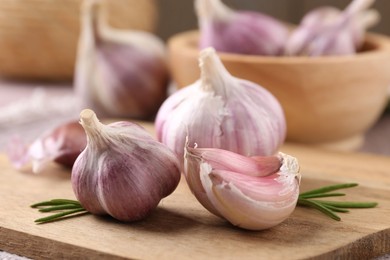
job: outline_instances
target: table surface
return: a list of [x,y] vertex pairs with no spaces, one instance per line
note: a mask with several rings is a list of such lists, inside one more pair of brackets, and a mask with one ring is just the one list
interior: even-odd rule
[[[2,108],[2,113],[0,117],[0,152],[4,152],[7,144],[10,138],[15,135],[21,135],[27,142],[32,140],[45,130],[62,122],[73,119],[77,119],[79,112],[74,104],[75,100],[70,83],[29,83],[0,81],[0,108]],[[390,155],[390,113],[386,112],[382,116],[378,121],[366,134],[366,138],[364,144],[357,152],[371,153],[375,154]],[[26,259],[3,252],[0,252],[0,259]],[[381,258],[382,259],[390,259],[390,254]]]

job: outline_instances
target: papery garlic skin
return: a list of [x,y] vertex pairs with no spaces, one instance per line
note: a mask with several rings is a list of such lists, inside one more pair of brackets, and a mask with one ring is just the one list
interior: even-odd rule
[[199,62],[201,71],[201,78],[193,84],[178,91],[172,95],[163,103],[156,117],[155,125],[158,139],[172,149],[182,161],[187,135],[189,143],[197,143],[198,147],[213,147],[232,151],[247,156],[264,155],[273,155],[284,141],[286,133],[286,124],[284,115],[281,105],[271,93],[255,83],[234,77],[226,70],[213,48],[208,48],[200,52]]
[[[224,150],[209,148],[196,148],[186,147],[185,160],[185,174],[187,182],[191,190],[201,204],[212,213],[225,219],[234,225],[245,229],[254,230],[261,230],[270,228],[279,224],[289,217],[295,208],[299,194],[299,185],[300,181],[299,166],[297,160],[293,157],[283,154],[277,156],[263,157],[261,163],[252,158],[237,155],[233,155],[235,161],[239,161],[241,156],[242,165],[241,169],[232,171],[231,167],[225,167],[232,157],[232,153]],[[263,168],[263,171],[253,171],[249,170],[258,167],[267,161],[271,161],[270,165],[274,166],[270,168]],[[209,153],[218,154],[221,156],[210,158]],[[277,163],[274,158],[278,158]]]
[[83,103],[83,108],[91,107],[101,116],[138,118],[145,119],[154,115],[166,97],[169,77],[166,59],[166,52],[164,44],[160,39],[148,32],[113,29],[106,22],[103,11],[100,6],[100,1],[92,0],[84,2],[82,13],[82,28],[79,42],[74,84],[76,93]]
[[266,55],[273,56],[282,54],[283,46],[288,36],[288,31],[285,25],[278,21],[274,18],[258,12],[244,11],[234,11],[223,4],[221,0],[195,0],[195,7],[198,18],[200,31],[200,40],[199,45],[200,49],[208,47],[214,47],[217,51],[224,52],[259,55]]
[[332,7],[320,7],[311,11],[304,16],[300,24],[292,33],[286,43],[284,53],[291,56],[295,55],[308,56],[341,55],[348,55],[355,54],[361,47],[364,41],[365,30],[374,25],[379,21],[379,13],[374,10],[365,10],[374,3],[375,0],[354,0],[342,11]]
[[78,200],[86,210],[94,214],[108,214],[121,221],[134,221],[142,219],[149,215],[157,206],[161,199],[172,193],[178,185],[180,178],[180,165],[175,155],[165,146],[156,140],[139,125],[128,122],[118,122],[107,125],[101,124],[91,110],[82,110],[81,115],[81,123],[88,137],[88,143],[86,148],[77,159],[72,170],[72,184],[73,190]]

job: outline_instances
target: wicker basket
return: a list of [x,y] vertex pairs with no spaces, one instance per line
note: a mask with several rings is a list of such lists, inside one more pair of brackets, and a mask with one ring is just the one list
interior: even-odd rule
[[[79,16],[82,0],[0,0],[0,76],[8,78],[58,80],[69,80],[73,76],[78,37],[80,28]],[[105,0],[103,3],[107,8],[111,25],[118,28],[132,28],[150,31],[154,30],[157,14],[155,0]]]

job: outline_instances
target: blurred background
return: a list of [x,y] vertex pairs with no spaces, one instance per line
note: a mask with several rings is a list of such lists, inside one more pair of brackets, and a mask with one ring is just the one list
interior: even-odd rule
[[[0,0],[0,107],[3,111],[0,115],[0,149],[4,147],[5,143],[11,134],[28,128],[28,136],[35,137],[50,125],[55,124],[71,115],[78,114],[74,106],[68,104],[75,102],[71,93],[78,39],[80,30],[81,0]],[[130,28],[140,29],[153,32],[165,41],[175,34],[197,28],[197,20],[194,9],[194,0],[103,0],[107,10],[110,24],[114,27],[123,29]],[[305,13],[316,7],[329,5],[343,9],[349,4],[349,0],[224,0],[225,4],[235,9],[259,11],[290,23],[298,23]],[[390,35],[390,0],[376,0],[372,8],[378,10],[381,15],[381,21],[369,31]],[[378,136],[378,141],[370,145],[370,151],[390,151],[390,144],[385,148],[376,148],[376,143],[381,143],[382,139]],[[390,124],[379,121],[381,132],[390,131]],[[377,136],[375,128],[371,140]],[[60,96],[62,101],[57,101]]]
[[[61,80],[70,81],[73,75],[77,44],[80,28],[80,12],[81,0],[0,0],[0,77],[21,80],[52,80],[57,81]],[[110,23],[113,27],[125,29],[130,28],[152,31],[165,40],[177,33],[198,28],[194,8],[194,1],[190,0],[103,0],[107,10]],[[305,13],[318,6],[330,5],[343,9],[351,1],[347,0],[242,0],[227,0],[223,2],[234,9],[259,11],[290,23],[298,23]],[[390,18],[387,13],[390,9],[390,0],[377,0],[373,6],[381,15],[381,21],[369,31],[390,35]]]
[[[298,23],[305,13],[314,8],[319,6],[330,5],[342,9],[351,2],[348,0],[272,0],[223,0],[226,4],[233,8],[240,9],[254,10],[262,12],[291,23]],[[166,39],[178,32],[197,28],[197,22],[193,6],[193,1],[187,0],[160,0],[156,2],[160,11],[160,21],[157,26],[157,34],[164,39]],[[386,0],[377,0],[372,7],[380,12],[381,16],[381,20],[378,25],[371,29],[371,31],[390,35],[390,1]]]

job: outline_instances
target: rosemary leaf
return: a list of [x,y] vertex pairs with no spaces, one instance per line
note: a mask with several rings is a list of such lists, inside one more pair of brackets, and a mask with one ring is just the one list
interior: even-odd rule
[[72,204],[81,205],[79,201],[75,200],[65,199],[53,199],[50,201],[61,203],[68,204]]
[[341,196],[345,196],[345,193],[317,193],[319,194],[315,194],[299,195],[299,197],[304,199],[319,198],[328,197]]
[[298,205],[303,206],[307,206],[312,207],[320,211],[326,215],[338,221],[342,220],[341,219],[339,216],[326,207],[325,207],[319,203],[311,200],[302,199],[298,199]]
[[335,207],[340,208],[372,208],[378,205],[377,204],[376,202],[360,202],[342,201],[334,201],[316,200],[311,200],[317,203],[321,203],[321,204]]
[[79,213],[84,212],[82,213],[87,213],[87,211],[83,208],[77,208],[79,209],[75,209],[55,214],[35,220],[35,222],[39,224],[55,221],[59,220],[66,216],[73,215],[71,214]]
[[80,206],[75,204],[67,204],[63,205],[58,205],[44,208],[40,208],[39,211],[42,212],[48,212],[61,210],[70,209],[84,209]]
[[333,211],[334,212],[338,212],[345,213],[349,212],[349,210],[344,208],[335,207],[330,205],[322,204],[320,204],[327,208]]
[[313,194],[326,193],[332,191],[341,189],[355,187],[359,185],[356,183],[346,183],[344,184],[339,184],[327,186],[325,186],[321,188],[308,191],[301,193],[300,196],[304,196]]
[[78,201],[65,199],[52,199],[52,200],[40,202],[34,204],[30,206],[33,208],[35,208],[43,206],[48,206],[63,205],[70,204],[77,205],[81,206],[81,205]]

